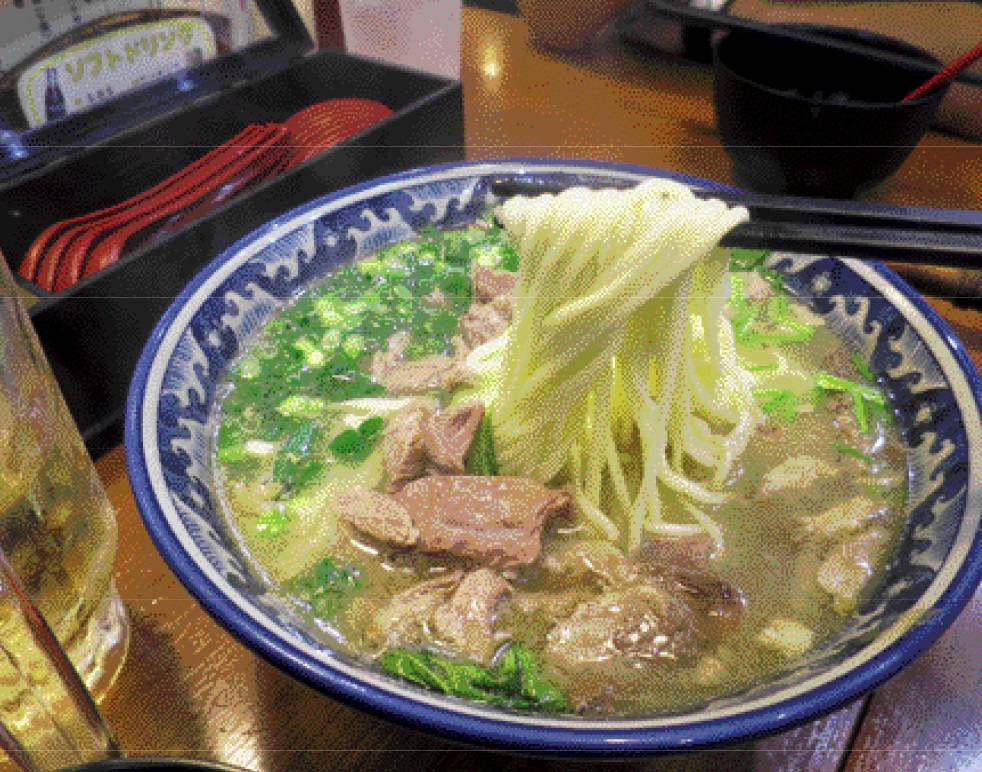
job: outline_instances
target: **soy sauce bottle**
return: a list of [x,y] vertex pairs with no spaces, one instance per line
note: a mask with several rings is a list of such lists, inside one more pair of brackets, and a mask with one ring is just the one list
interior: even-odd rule
[[47,82],[44,99],[45,121],[49,123],[64,118],[67,114],[67,110],[65,98],[58,80],[58,74],[57,69],[52,67],[46,70]]

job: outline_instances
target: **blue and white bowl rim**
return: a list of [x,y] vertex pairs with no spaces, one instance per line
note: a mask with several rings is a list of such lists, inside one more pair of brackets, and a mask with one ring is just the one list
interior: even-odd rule
[[[273,240],[329,211],[404,184],[464,176],[578,174],[649,177],[661,176],[701,188],[726,189],[718,183],[632,164],[548,159],[511,159],[503,161],[459,162],[411,170],[379,178],[328,194],[277,218],[229,247],[204,267],[170,305],[152,332],[135,370],[126,409],[125,448],[131,484],[147,529],[162,555],[187,588],[225,628],[283,670],[314,687],[363,710],[455,738],[520,750],[606,755],[679,750],[739,740],[784,729],[841,707],[886,680],[925,650],[944,632],[971,598],[982,576],[982,536],[978,528],[982,507],[979,486],[972,486],[956,544],[959,554],[948,558],[921,603],[932,610],[912,626],[898,623],[896,633],[824,674],[759,706],[735,708],[697,722],[683,715],[663,718],[587,720],[503,713],[480,705],[424,694],[412,687],[402,687],[328,660],[289,632],[267,623],[207,562],[181,527],[175,510],[167,505],[159,464],[152,469],[156,443],[154,394],[159,395],[160,379],[178,336],[219,271],[237,255]],[[943,344],[932,349],[950,379],[961,409],[971,421],[971,470],[978,469],[982,444],[982,381],[965,349],[941,317],[905,282],[880,263],[848,260],[849,268],[885,293],[918,332]]]

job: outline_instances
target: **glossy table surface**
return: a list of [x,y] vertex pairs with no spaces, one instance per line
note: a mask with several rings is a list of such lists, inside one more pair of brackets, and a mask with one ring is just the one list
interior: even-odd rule
[[[521,770],[539,768],[539,761],[460,748],[368,717],[306,688],[251,653],[216,624],[188,594],[160,559],[141,523],[129,487],[121,449],[116,449],[97,463],[120,520],[118,585],[134,621],[134,635],[128,663],[102,707],[125,749],[133,755],[177,755],[226,761],[252,770]],[[548,53],[530,46],[524,22],[513,17],[465,7],[462,54],[467,150],[472,159],[513,156],[583,157],[635,162],[732,183],[730,165],[715,132],[709,69],[674,58],[642,56],[615,43],[585,55]],[[737,747],[635,765],[658,770],[982,770],[982,602],[980,598],[931,651],[868,699],[786,734]],[[930,133],[895,177],[869,196],[876,201],[975,209],[982,207],[982,146]],[[930,302],[950,321],[978,363],[982,365],[982,315],[933,297]],[[580,764],[555,761],[555,769],[578,769]]]

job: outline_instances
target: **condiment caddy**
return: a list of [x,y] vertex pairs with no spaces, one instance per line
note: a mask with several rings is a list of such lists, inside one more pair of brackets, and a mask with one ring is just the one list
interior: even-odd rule
[[[133,7],[100,14],[81,0],[82,13],[73,3],[40,5],[46,31],[36,31],[29,50],[0,51],[0,247],[13,273],[35,252],[65,233],[65,223],[95,220],[95,213],[125,215],[109,221],[115,229],[77,240],[47,266],[53,292],[41,288],[36,272],[17,279],[32,300],[30,315],[72,412],[92,453],[98,454],[120,442],[123,405],[135,362],[158,317],[196,271],[236,240],[292,208],[324,193],[388,172],[463,158],[462,90],[459,82],[331,50],[316,51],[291,0],[195,0],[193,9],[162,9],[156,0],[130,0]],[[209,180],[216,184],[174,204],[160,230],[141,229],[147,222],[160,220],[158,206],[126,207],[206,159],[219,146],[244,136],[273,148]],[[323,105],[358,102],[381,104],[370,120],[346,131]],[[30,11],[38,25],[38,8],[18,8],[16,4],[0,9],[0,14]],[[275,127],[263,133],[244,134],[251,127]],[[149,220],[121,221],[135,212]]]

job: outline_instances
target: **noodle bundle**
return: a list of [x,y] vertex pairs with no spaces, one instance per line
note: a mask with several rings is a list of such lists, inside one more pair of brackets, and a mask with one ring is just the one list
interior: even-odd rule
[[[706,530],[719,542],[719,529],[703,510],[724,501],[719,489],[760,416],[752,393],[753,379],[737,362],[732,327],[723,312],[729,289],[727,252],[717,247],[724,234],[748,218],[747,210],[696,198],[684,185],[654,179],[627,191],[571,189],[557,195],[510,199],[496,213],[521,253],[515,320],[503,356],[492,414],[496,448],[502,471],[548,481],[564,477],[574,486],[578,510],[608,538],[631,550],[640,546],[643,529],[667,534]],[[664,520],[662,503],[667,490],[681,497],[692,523],[671,523]]]

